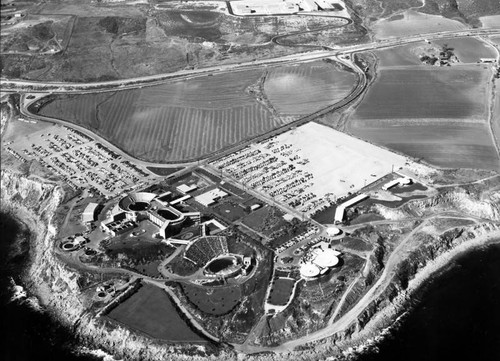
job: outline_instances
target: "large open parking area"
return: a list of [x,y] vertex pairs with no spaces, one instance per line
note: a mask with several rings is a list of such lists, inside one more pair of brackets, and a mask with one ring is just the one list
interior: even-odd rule
[[6,147],[7,151],[22,162],[36,160],[53,171],[66,181],[69,186],[75,189],[89,188],[105,196],[113,197],[121,193],[126,189],[131,189],[154,177],[144,170],[126,160],[106,147],[80,132],[61,125],[52,125],[22,136],[13,134],[12,139]]
[[213,162],[212,166],[244,186],[255,190],[306,215],[313,213],[334,201],[358,190],[368,183],[396,169],[404,166],[408,159],[404,157],[316,123],[309,123],[288,132],[247,147],[242,150]]

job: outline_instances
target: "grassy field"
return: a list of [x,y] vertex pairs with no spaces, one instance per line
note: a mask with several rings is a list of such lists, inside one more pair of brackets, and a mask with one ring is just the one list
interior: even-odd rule
[[174,342],[203,342],[204,340],[190,329],[177,313],[176,309],[163,289],[149,285],[143,285],[137,292],[110,312],[107,317],[135,330],[142,332],[154,338]]
[[269,298],[269,303],[275,305],[285,305],[288,301],[291,295],[292,290],[296,280],[281,278],[273,280],[273,285],[270,291]]
[[42,109],[40,114],[70,121],[88,128],[107,139],[128,153],[138,158],[155,162],[188,160],[197,158],[271,130],[283,124],[281,120],[273,118],[268,110],[245,92],[245,88],[259,79],[261,71],[251,71],[226,74],[144,88],[99,95],[84,95],[57,98]]
[[378,50],[375,53],[379,61],[378,65],[379,69],[396,66],[411,66],[418,65],[423,66],[423,65],[418,56],[422,53],[426,53],[435,49],[435,46],[428,44],[425,42],[418,42],[392,48]]
[[377,39],[384,39],[394,37],[402,37],[412,35],[429,33],[443,31],[448,31],[465,29],[467,27],[459,21],[447,19],[441,16],[424,14],[409,10],[405,12],[402,18],[397,18],[396,20],[388,19],[383,19],[375,23],[373,27]]
[[[54,57],[32,56],[28,57],[17,54],[8,54],[3,57],[3,75],[13,77],[21,77],[46,81],[93,81],[120,78],[126,78],[172,72],[180,70],[267,58],[301,52],[307,49],[300,47],[285,47],[269,42],[274,35],[321,27],[331,24],[331,18],[319,17],[266,16],[262,17],[233,17],[216,10],[225,8],[224,2],[214,2],[201,5],[185,2],[181,5],[170,2],[164,3],[160,8],[122,3],[109,4],[53,3],[36,4],[32,11],[43,20],[58,16],[73,16],[76,22],[71,29],[68,49]],[[362,36],[365,30],[351,25],[341,29],[335,40]],[[16,43],[23,45],[24,31],[15,31]],[[345,35],[343,29],[350,29]],[[22,19],[21,26],[26,22]]]
[[240,287],[238,286],[221,287],[213,288],[201,287],[193,285],[183,284],[182,289],[190,301],[199,309],[203,312],[213,315],[222,315],[231,311],[240,301],[242,297]]
[[293,66],[282,67],[271,70],[264,84],[264,91],[268,98],[279,113],[285,115],[304,115],[309,114],[333,104],[346,97],[352,89],[355,83],[356,77],[353,73],[341,70],[332,64],[320,61]]
[[475,63],[479,62],[481,58],[492,58],[496,57],[496,51],[490,46],[479,40],[475,38],[466,37],[464,38],[460,38],[437,40],[433,41],[433,44],[436,44],[440,46],[446,44],[454,49],[454,54],[459,58],[460,62],[467,63]]
[[486,122],[488,103],[487,86],[489,71],[480,65],[466,65],[448,68],[406,67],[395,69],[381,69],[379,76],[354,114],[349,125],[349,131],[356,136],[398,151],[416,158],[421,158],[435,165],[446,167],[461,167],[485,169],[498,169],[500,161],[493,144],[489,128]]

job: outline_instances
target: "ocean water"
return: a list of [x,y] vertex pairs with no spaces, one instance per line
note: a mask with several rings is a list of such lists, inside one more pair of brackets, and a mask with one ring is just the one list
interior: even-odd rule
[[[420,296],[422,300],[403,324],[401,328],[379,346],[379,352],[361,356],[358,361],[442,361],[446,360],[461,361],[500,361],[500,246],[491,246],[480,250],[470,252],[458,258],[449,269],[427,285]],[[11,302],[10,280],[11,276],[19,285],[20,281],[19,275],[26,265],[28,254],[28,234],[24,234],[24,241],[16,241],[16,235],[24,230],[10,216],[0,213],[0,360],[9,361],[26,361],[37,360],[92,361],[101,359],[94,356],[75,354],[74,350],[78,349],[78,341],[70,330],[63,327],[45,313],[35,309],[25,302]]]
[[91,356],[74,354],[79,343],[71,332],[51,318],[48,314],[32,306],[27,301],[12,301],[11,276],[17,284],[20,284],[20,274],[25,267],[28,260],[29,242],[29,233],[18,224],[15,219],[4,213],[0,213],[0,356],[0,360],[7,361],[30,361],[34,360],[73,361],[92,361],[101,359]]
[[461,361],[500,361],[500,245],[494,245],[482,249],[473,251],[461,256],[442,274],[423,289],[419,303],[404,322],[401,328],[379,346],[379,353],[361,356],[360,361],[442,361],[446,360]]

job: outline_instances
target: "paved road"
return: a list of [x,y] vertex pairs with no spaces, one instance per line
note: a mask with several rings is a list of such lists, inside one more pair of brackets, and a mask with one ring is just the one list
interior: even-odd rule
[[483,29],[479,28],[454,31],[449,31],[415,35],[402,38],[392,38],[364,44],[332,48],[328,50],[316,51],[267,59],[216,66],[190,70],[183,70],[172,73],[154,75],[113,81],[89,83],[51,82],[43,82],[4,78],[0,79],[2,90],[7,91],[27,93],[47,92],[54,93],[80,93],[113,91],[125,89],[138,88],[160,84],[172,80],[182,80],[199,76],[208,76],[209,74],[224,73],[231,71],[239,71],[259,68],[263,66],[280,65],[299,62],[318,60],[334,56],[347,55],[357,52],[398,46],[414,42],[469,36],[484,36],[500,34],[500,29]]
[[207,163],[223,156],[244,148],[253,143],[278,135],[298,126],[305,124],[322,115],[348,107],[363,93],[367,86],[367,81],[365,73],[354,63],[334,57],[338,61],[351,68],[358,76],[355,86],[349,95],[340,101],[315,112],[284,125],[264,134],[253,137],[234,145],[229,146],[209,154],[205,154],[201,159],[185,160],[181,162],[170,162],[156,163],[138,159],[127,153],[102,137],[82,126],[59,119],[43,116],[38,114],[34,114],[28,111],[29,106],[42,97],[38,96],[33,99],[28,100],[24,94],[21,101],[20,112],[24,117],[58,124],[73,128],[95,139],[124,158],[138,165],[145,167],[192,167]]
[[[426,226],[425,222],[407,235],[396,249],[391,255],[381,276],[378,280],[354,307],[335,322],[318,331],[288,342],[286,342],[281,345],[274,347],[250,346],[234,345],[236,350],[246,353],[269,352],[288,352],[296,347],[328,337],[336,333],[346,330],[359,316],[371,302],[381,295],[392,280],[391,274],[406,252],[405,246],[411,242],[414,234]],[[500,230],[480,237],[486,239],[495,239],[500,237]]]

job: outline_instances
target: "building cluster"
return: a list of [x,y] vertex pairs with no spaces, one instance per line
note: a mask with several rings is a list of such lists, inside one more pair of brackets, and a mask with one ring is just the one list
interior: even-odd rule
[[283,0],[279,1],[273,0],[242,0],[240,1],[231,1],[230,3],[233,14],[242,16],[255,15],[279,15],[294,14],[302,12],[335,11],[342,11],[344,8],[341,1],[335,0]]
[[340,261],[338,257],[342,254],[339,251],[332,249],[330,243],[326,242],[320,242],[309,249],[308,253],[304,255],[301,261],[300,271],[301,277],[307,280],[313,279],[328,272],[332,268],[338,265]]
[[184,222],[189,220],[195,223],[199,223],[201,218],[200,212],[183,212],[175,208],[175,204],[179,203],[177,199],[170,201],[166,201],[172,192],[166,192],[159,195],[147,192],[136,192],[129,194],[121,199],[110,212],[110,216],[101,223],[101,229],[114,237],[132,230],[137,227],[141,218],[148,220],[158,227],[158,233],[159,238],[166,239],[171,235],[179,232]]

